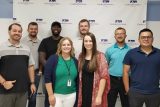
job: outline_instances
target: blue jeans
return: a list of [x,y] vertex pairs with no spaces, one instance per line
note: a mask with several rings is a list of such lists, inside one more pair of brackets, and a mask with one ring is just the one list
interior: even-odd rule
[[37,92],[40,80],[40,74],[39,76],[37,71],[35,74],[35,81],[36,91],[33,95],[31,92],[30,88],[29,86],[28,97],[28,107],[36,107],[36,100]]

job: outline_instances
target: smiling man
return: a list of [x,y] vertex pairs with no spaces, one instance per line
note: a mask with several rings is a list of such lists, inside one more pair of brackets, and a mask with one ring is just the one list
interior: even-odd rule
[[79,25],[79,29],[80,37],[82,38],[89,32],[90,28],[90,24],[88,20],[86,19],[82,19],[81,21],[80,19]]
[[28,34],[29,35],[25,37],[20,41],[29,47],[32,53],[33,57],[35,61],[34,72],[35,70],[35,83],[34,83],[36,87],[36,89],[37,89],[35,94],[31,94],[31,92],[29,89],[28,96],[28,107],[36,107],[36,100],[37,92],[40,80],[40,75],[41,77],[42,72],[41,68],[39,64],[38,52],[38,48],[40,44],[41,41],[39,40],[37,35],[38,33],[38,24],[35,22],[30,22],[28,25],[28,30],[27,28]]
[[[63,37],[61,36],[60,35],[62,27],[61,29],[61,23],[56,21],[51,24],[51,28],[52,36],[45,38],[44,38],[40,44],[39,48],[38,49],[40,61],[40,64],[44,66],[45,65],[47,60],[51,55],[55,54],[57,50],[57,46],[59,42]],[[45,95],[45,106],[43,107],[49,107],[49,105],[48,96],[46,92]]]
[[[146,107],[160,107],[160,89],[159,85],[160,77],[160,50],[152,46],[154,40],[152,31],[150,29],[144,28],[146,29],[142,29],[139,33],[139,36],[138,41],[139,39],[140,46],[129,51],[126,55],[123,62],[124,63],[123,74],[123,80],[126,92],[129,96],[129,101],[130,107],[142,107],[145,102]],[[131,83],[129,86],[129,70],[130,72]]]
[[25,107],[27,102],[27,94],[29,83],[31,83],[30,86],[31,93],[32,93],[33,95],[36,90],[34,83],[34,61],[30,50],[29,47],[20,43],[20,40],[22,36],[22,29],[21,25],[17,23],[14,23],[10,25],[8,29],[9,37],[8,41],[0,45],[0,84],[1,82],[0,89],[0,107]]
[[129,107],[128,98],[126,94],[125,93],[124,85],[123,82],[122,78],[123,72],[123,62],[122,64],[125,54],[129,51],[130,47],[125,43],[125,38],[127,37],[125,28],[119,27],[115,30],[115,37],[114,35],[116,42],[113,46],[112,46],[108,48],[105,54],[109,67],[109,71],[111,84],[111,88],[108,94],[108,106],[111,107],[115,107],[116,102],[118,94],[119,94],[121,102],[122,107]]

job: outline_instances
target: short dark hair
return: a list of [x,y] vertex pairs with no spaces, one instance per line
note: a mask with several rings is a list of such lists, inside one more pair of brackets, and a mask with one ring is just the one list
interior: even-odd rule
[[37,22],[30,22],[28,25],[28,29],[30,25],[34,25],[38,26]]
[[85,19],[81,19],[79,22],[79,27],[80,25],[80,23],[87,22],[89,27],[90,27],[90,24],[89,20]]
[[126,31],[125,28],[121,27],[117,27],[119,28],[116,28],[115,33],[116,35],[116,31],[119,30],[124,30],[124,31],[126,35]]
[[146,28],[145,28],[141,30],[140,29],[139,36],[140,38],[141,33],[146,32],[150,32],[152,37],[153,37],[153,33],[150,29]]
[[18,23],[12,23],[10,26],[9,24],[8,31],[11,31],[13,25],[16,25],[20,27],[22,31],[22,26]]
[[61,28],[61,23],[57,21],[56,21],[51,24],[51,28],[55,26],[57,26]]

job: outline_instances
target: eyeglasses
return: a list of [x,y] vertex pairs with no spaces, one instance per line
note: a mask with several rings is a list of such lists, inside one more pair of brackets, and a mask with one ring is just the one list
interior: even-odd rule
[[139,38],[143,40],[146,39],[152,39],[154,37],[150,36],[142,36]]

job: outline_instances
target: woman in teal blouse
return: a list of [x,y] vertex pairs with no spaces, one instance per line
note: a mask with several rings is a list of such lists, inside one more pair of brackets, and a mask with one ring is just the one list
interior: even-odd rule
[[75,59],[74,55],[74,51],[73,44],[70,38],[66,37],[62,38],[64,39],[61,39],[58,45],[58,47],[56,55],[52,55],[47,61],[45,67],[45,83],[49,98],[49,102],[51,106],[58,107],[73,107],[76,101],[77,80],[77,59]]

